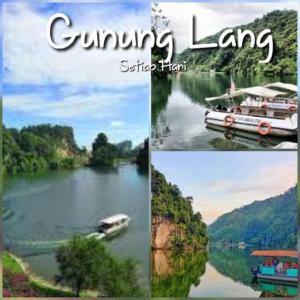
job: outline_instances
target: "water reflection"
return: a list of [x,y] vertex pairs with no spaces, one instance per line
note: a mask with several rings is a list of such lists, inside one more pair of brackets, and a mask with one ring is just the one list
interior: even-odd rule
[[257,288],[257,290],[261,291],[260,297],[294,297],[298,295],[298,288],[297,286],[279,285],[269,283],[255,282],[254,284],[253,282],[253,287]]
[[152,297],[186,297],[189,295],[190,287],[193,285],[199,285],[201,276],[205,273],[205,266],[207,259],[207,253],[205,252],[200,253],[192,252],[181,253],[161,250],[152,251]]
[[235,282],[239,282],[245,285],[251,286],[251,284],[253,277],[250,271],[252,266],[258,265],[261,261],[261,259],[256,257],[251,256],[252,249],[248,248],[244,249],[240,249],[235,247],[226,249],[218,248],[212,248],[210,252],[209,258],[211,265],[215,267],[218,272],[224,276],[229,277]]
[[208,253],[206,252],[199,253],[195,252],[189,253],[178,253],[170,251],[157,250],[152,252],[152,297],[237,297],[241,295],[245,297],[252,297],[293,296],[297,295],[297,287],[293,286],[259,282],[254,279],[251,273],[251,268],[261,262],[262,258],[250,256],[253,249],[248,248],[242,249],[235,247],[229,248],[211,247]]
[[[152,147],[155,149],[175,149],[179,150],[192,149],[215,149],[230,150],[237,149],[241,150],[246,149],[272,148],[287,139],[270,137],[266,138],[256,134],[233,130],[224,133],[224,128],[214,126],[206,127],[205,120],[205,113],[209,105],[204,98],[223,94],[226,89],[230,86],[230,76],[216,73],[184,73],[171,78],[152,82]],[[247,87],[256,85],[260,85],[271,82],[280,81],[292,83],[296,82],[296,76],[285,76],[284,78],[255,76],[256,77],[233,77],[237,87]],[[241,102],[242,98],[236,100]],[[296,142],[296,139],[291,141]]]

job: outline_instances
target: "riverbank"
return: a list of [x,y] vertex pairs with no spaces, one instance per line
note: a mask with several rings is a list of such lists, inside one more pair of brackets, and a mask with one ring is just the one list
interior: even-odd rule
[[[37,275],[31,270],[29,265],[23,261],[23,260],[12,253],[4,250],[2,258],[3,266],[3,283],[3,294],[14,292],[12,291],[5,291],[7,287],[6,288],[5,272],[7,271],[13,273],[16,277],[20,278],[20,276],[27,277],[27,287],[32,289],[39,297],[74,297],[75,294],[71,288],[65,287],[46,280],[42,278]],[[81,297],[96,297],[100,295],[95,291],[86,291],[81,294]],[[13,294],[10,296],[19,296]]]

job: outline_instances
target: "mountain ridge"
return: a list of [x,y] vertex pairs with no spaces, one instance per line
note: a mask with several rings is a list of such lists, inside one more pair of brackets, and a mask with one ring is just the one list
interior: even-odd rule
[[208,227],[209,237],[211,242],[235,243],[244,242],[262,247],[278,247],[292,249],[296,248],[297,240],[297,184],[283,193],[258,201],[258,200],[225,214],[220,217]]
[[[258,33],[267,28],[271,30],[274,41],[274,54],[270,63],[264,64],[257,63],[266,57],[266,50],[262,49],[249,47],[249,38],[245,40],[245,45],[241,48],[220,48],[195,50],[187,49],[177,55],[176,60],[181,63],[185,61],[193,68],[200,71],[207,71],[214,70],[220,72],[231,73],[240,73],[245,74],[249,73],[269,75],[280,74],[297,74],[297,11],[285,9],[283,10],[275,10],[264,15],[247,24],[233,27],[234,33],[239,28],[252,30],[257,37]],[[223,31],[229,27],[227,27],[212,35],[208,36],[197,42],[199,43],[207,43],[216,42]]]

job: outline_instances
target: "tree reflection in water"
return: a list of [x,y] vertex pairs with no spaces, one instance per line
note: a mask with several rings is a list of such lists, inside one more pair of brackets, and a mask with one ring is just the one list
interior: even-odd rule
[[[209,250],[209,255],[206,251],[201,253],[193,252],[178,253],[170,251],[157,250],[152,252],[152,297],[188,297],[191,292],[191,287],[195,287],[199,296],[201,295],[201,287],[207,294],[207,288],[211,288],[211,296],[214,296],[214,291],[222,292],[222,289],[226,288],[223,294],[228,294],[228,290],[232,290],[232,296],[237,296],[239,292],[248,290],[242,286],[250,288],[254,291],[260,292],[260,297],[284,297],[297,295],[297,286],[280,285],[275,283],[266,283],[255,280],[251,273],[251,267],[260,263],[264,259],[251,256],[252,249],[248,247],[244,249],[240,249],[237,247],[212,246]],[[209,265],[213,267],[218,274],[218,280],[210,280],[209,269],[206,269],[206,264],[209,258]],[[232,282],[225,279],[230,278]]]
[[189,294],[190,288],[192,284],[198,287],[201,277],[205,272],[205,265],[208,259],[207,252],[191,252],[179,253],[175,251],[170,251],[156,250],[152,252],[152,297],[187,297]]
[[[250,270],[254,266],[259,264],[264,258],[260,258],[254,257],[250,255],[253,249],[249,248],[243,249],[243,250],[236,247],[222,249],[218,247],[217,249],[215,248],[210,249],[209,260],[210,264],[215,267],[218,272],[224,276],[231,278],[234,282],[238,282],[250,287],[257,291],[261,291],[261,297],[276,297],[297,296],[297,286],[281,285],[273,283],[266,283],[255,280],[252,275]],[[294,261],[294,258],[289,260]]]

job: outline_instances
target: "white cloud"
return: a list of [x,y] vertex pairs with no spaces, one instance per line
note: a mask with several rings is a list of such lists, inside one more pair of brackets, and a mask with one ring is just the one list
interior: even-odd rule
[[[259,201],[282,193],[297,183],[297,169],[295,161],[283,161],[272,165],[264,166],[257,168],[256,172],[248,175],[247,179],[220,179],[215,181],[203,182],[197,184],[197,190],[200,191],[194,198],[194,202],[193,206],[196,211],[200,211],[203,216],[204,221],[209,224],[223,214],[231,211],[236,208],[249,204],[257,200]],[[191,191],[195,189],[190,186]]]
[[111,122],[111,126],[116,129],[119,129],[124,128],[125,123],[122,121],[114,120]]
[[118,111],[121,109],[124,102],[128,97],[128,95],[120,93],[94,93],[87,95],[78,94],[74,95],[66,96],[61,99],[57,99],[57,101],[49,101],[46,97],[41,94],[31,94],[5,95],[3,100],[5,109],[14,112],[18,112],[27,113],[33,116],[43,117],[62,118],[85,117],[95,119],[100,119],[114,117],[118,116]]
[[[99,85],[120,86],[145,83],[149,80],[151,74],[138,72],[124,73],[120,72],[120,61],[127,58],[131,63],[135,63],[137,58],[147,63],[150,59],[150,49],[132,49],[127,50],[117,49],[94,49],[86,50],[77,45],[66,51],[56,51],[49,46],[46,39],[46,27],[49,17],[39,13],[26,3],[6,3],[3,7],[4,20],[3,24],[4,34],[3,40],[4,50],[3,56],[4,66],[4,83],[17,83],[44,84],[54,83],[77,84],[87,83]],[[145,14],[146,10],[128,10],[124,13],[116,13],[111,9],[95,3],[94,10],[85,10],[78,5],[72,28],[65,28],[63,23],[57,24],[57,35],[71,31],[89,31],[93,29],[107,29],[119,31],[127,31],[131,29],[147,29],[149,20]]]
[[170,21],[169,27],[173,30],[176,43],[176,52],[179,53],[188,48],[189,30],[189,24],[193,15],[195,15],[197,19],[197,40],[216,33],[224,28],[236,26],[248,23],[254,21],[255,18],[261,17],[266,13],[278,9],[297,9],[297,3],[293,2],[266,3],[227,3],[160,3],[159,5],[162,10],[164,15],[167,16]]

